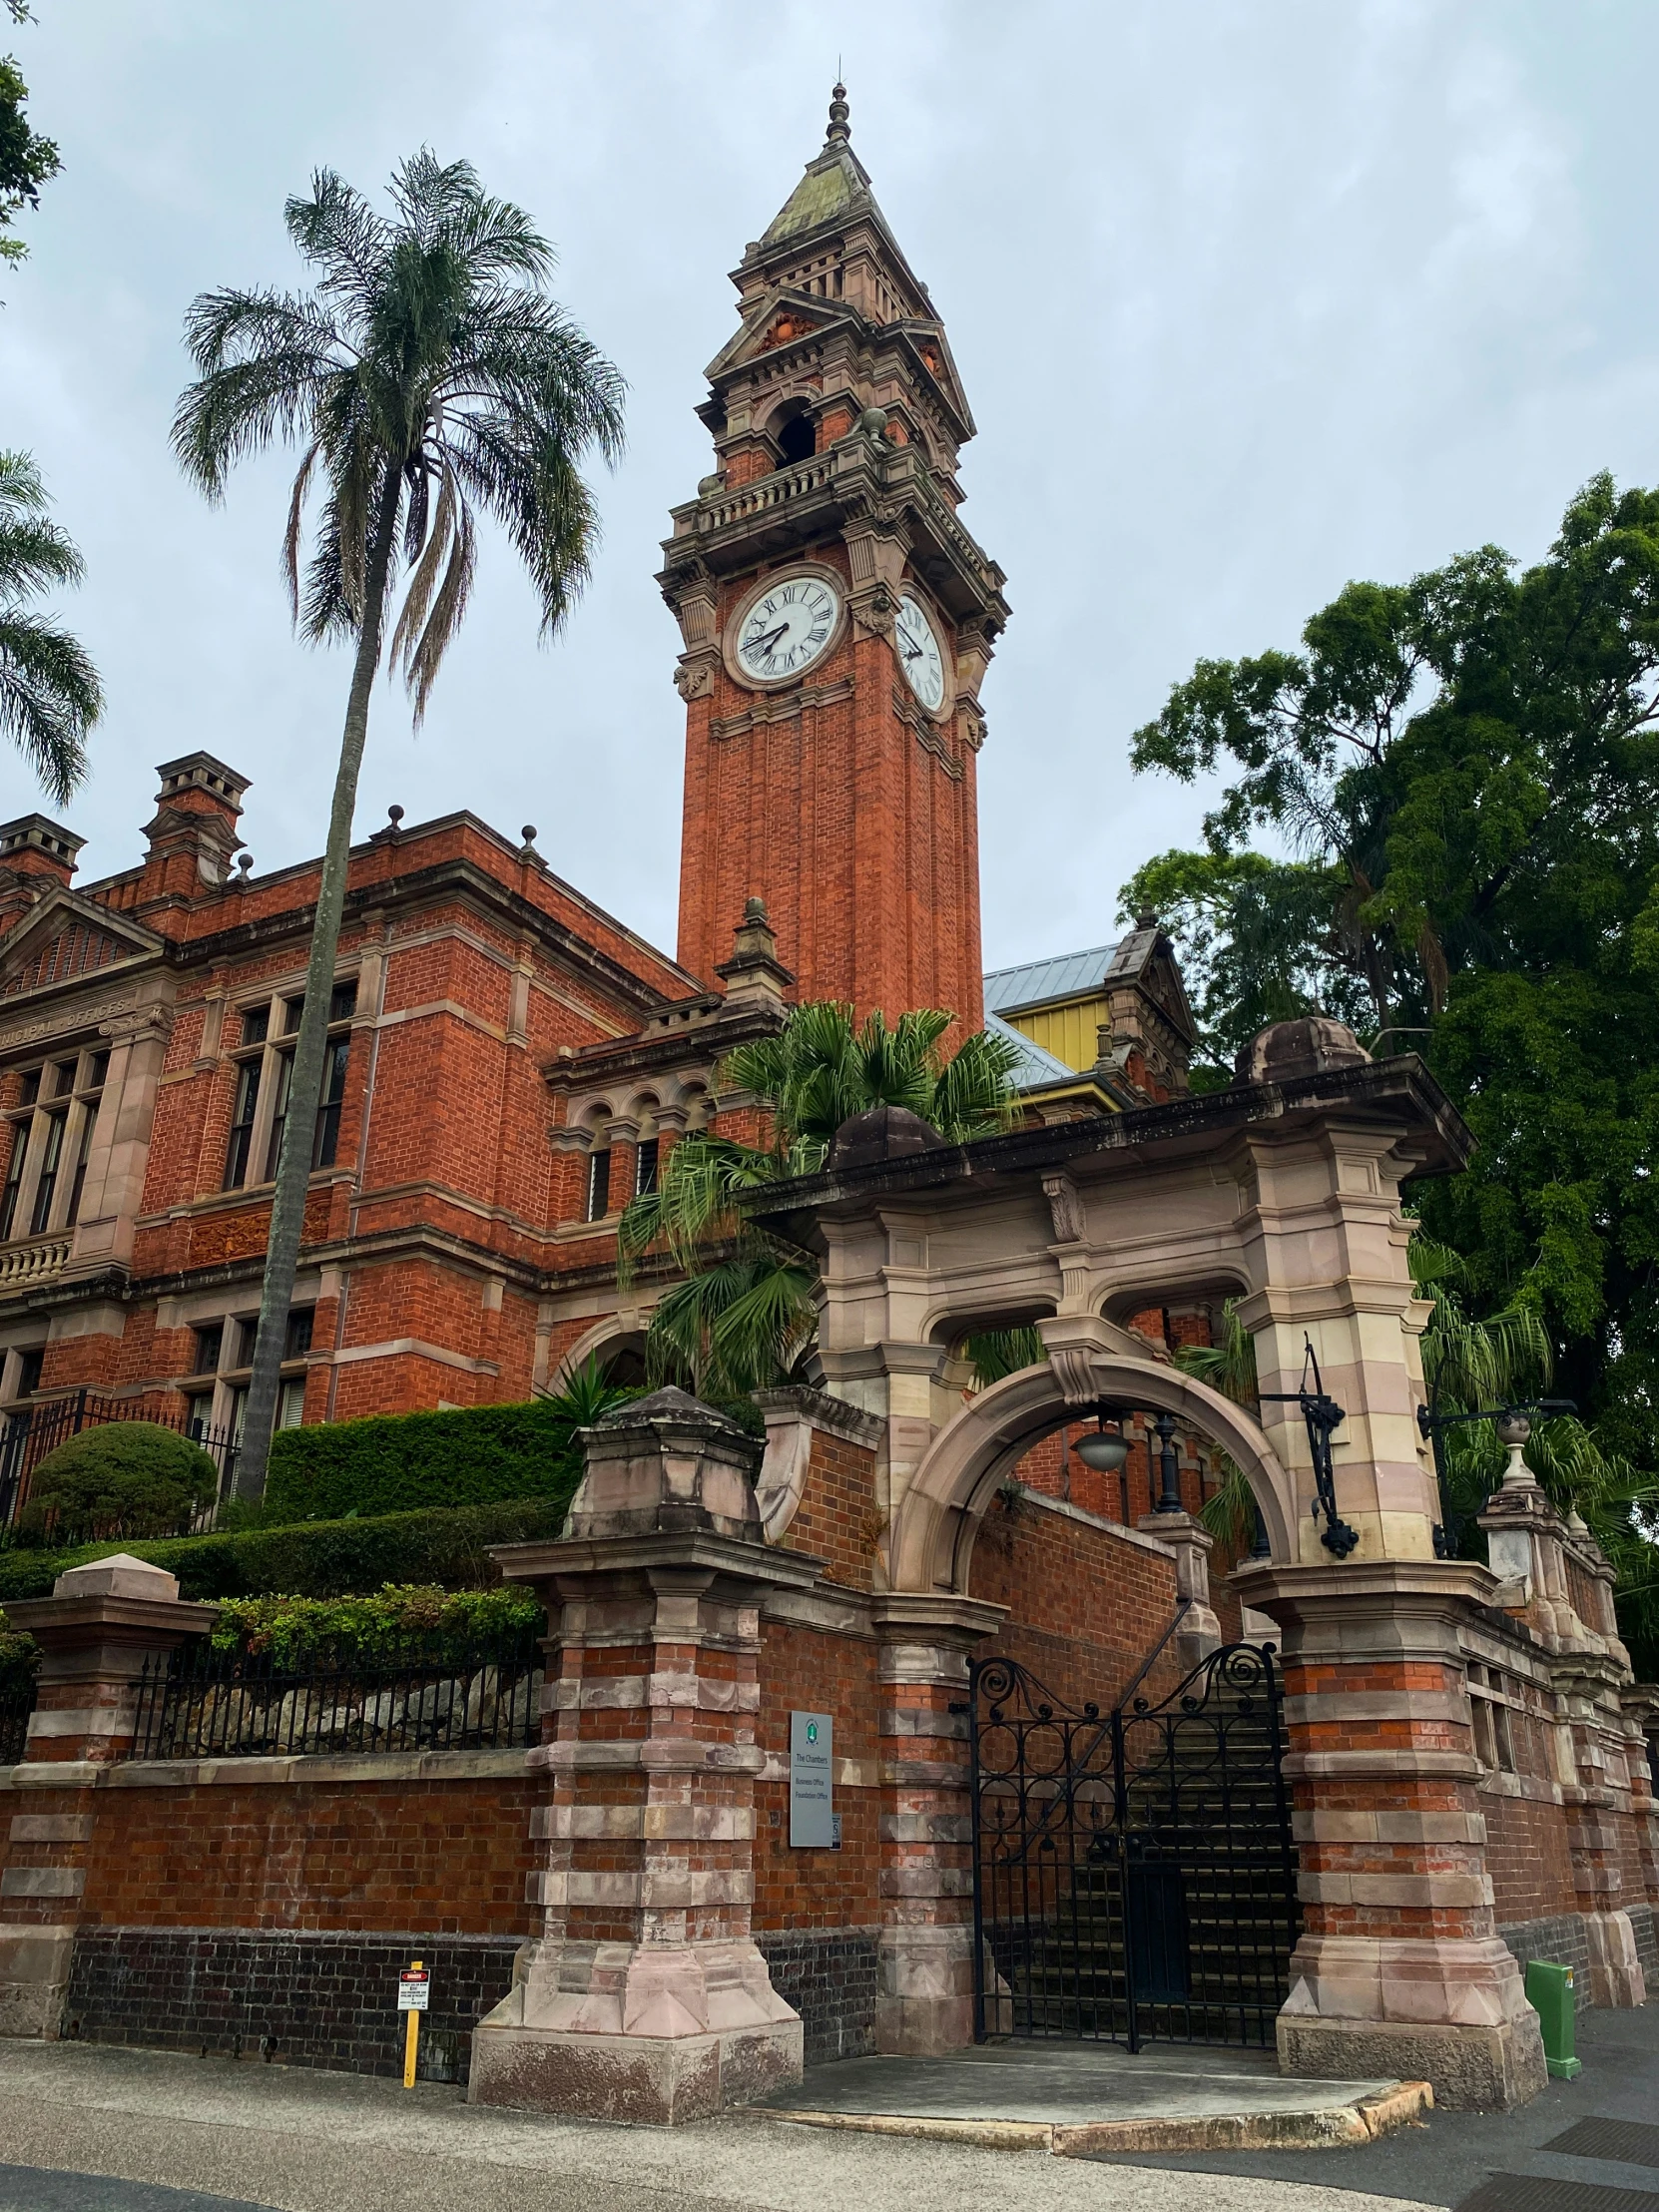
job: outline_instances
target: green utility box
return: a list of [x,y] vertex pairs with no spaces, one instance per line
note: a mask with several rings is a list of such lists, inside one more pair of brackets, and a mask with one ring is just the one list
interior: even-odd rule
[[1583,2068],[1575,2053],[1575,2011],[1572,1967],[1534,1958],[1526,1964],[1524,1986],[1527,1999],[1538,2013],[1548,2073],[1553,2078],[1572,2080],[1579,2075]]

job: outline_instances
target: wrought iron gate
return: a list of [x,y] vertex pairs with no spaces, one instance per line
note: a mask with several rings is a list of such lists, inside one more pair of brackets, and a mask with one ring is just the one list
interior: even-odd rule
[[1272,2046],[1299,1924],[1295,1856],[1282,1763],[1284,1740],[1280,1683],[1272,1646],[1238,1644],[1214,1652],[1160,1703],[1138,1698],[1112,1711],[1066,1705],[1014,1661],[991,1657],[972,1668],[971,1714],[977,2034],[1117,2040],[1134,2049],[1155,2040]]

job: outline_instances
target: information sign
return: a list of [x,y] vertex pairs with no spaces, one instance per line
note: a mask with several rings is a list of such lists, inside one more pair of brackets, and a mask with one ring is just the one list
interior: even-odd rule
[[833,1809],[833,1720],[829,1714],[796,1712],[791,1715],[790,1806],[790,1844],[793,1849],[833,1849],[836,1824]]
[[400,1974],[398,1997],[398,2011],[424,2011],[429,2006],[430,1972],[426,1968],[404,1969]]

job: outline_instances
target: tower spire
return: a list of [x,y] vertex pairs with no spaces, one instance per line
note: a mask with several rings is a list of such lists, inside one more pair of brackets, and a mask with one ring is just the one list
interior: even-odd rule
[[849,118],[849,108],[846,100],[844,83],[836,82],[833,87],[830,108],[826,144],[830,145],[837,143],[846,144],[850,141]]

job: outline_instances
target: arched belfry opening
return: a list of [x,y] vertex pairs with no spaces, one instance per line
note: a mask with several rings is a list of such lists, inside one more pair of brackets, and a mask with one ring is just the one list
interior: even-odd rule
[[816,449],[816,430],[811,415],[803,410],[788,416],[778,428],[777,439],[783,465],[792,465],[811,459]]

